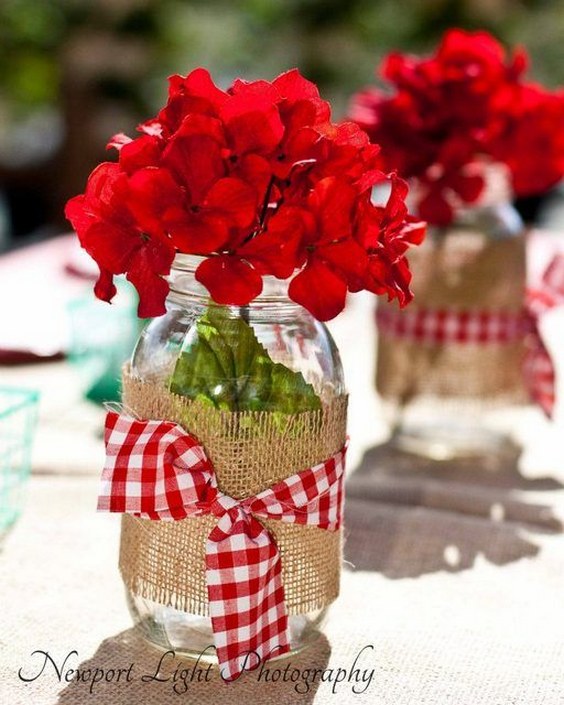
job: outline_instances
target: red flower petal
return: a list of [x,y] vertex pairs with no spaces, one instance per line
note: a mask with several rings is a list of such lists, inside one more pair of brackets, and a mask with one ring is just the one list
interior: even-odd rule
[[221,106],[227,98],[227,94],[215,85],[208,71],[198,68],[185,77],[174,75],[169,78],[169,98],[167,104],[159,113],[155,126],[150,125],[152,133],[163,134],[170,136],[179,128],[184,118],[190,113],[198,113],[212,116],[216,116]]
[[100,269],[99,276],[94,288],[94,292],[97,298],[106,302],[110,302],[117,292],[115,285],[113,283],[113,274],[106,270]]
[[432,191],[418,203],[418,214],[424,220],[430,223],[441,226],[445,226],[451,223],[454,215],[452,208],[440,192]]
[[284,101],[279,105],[281,119],[285,127],[285,134],[284,141],[287,141],[292,134],[303,128],[315,129],[319,138],[319,131],[330,120],[330,110],[329,105],[317,98],[316,100],[300,100],[294,103]]
[[142,133],[154,137],[163,137],[163,127],[161,123],[156,119],[151,119],[137,126],[137,130]]
[[127,273],[126,277],[135,287],[139,295],[139,302],[137,311],[137,315],[141,318],[151,318],[160,316],[167,312],[165,303],[169,290],[169,284],[162,278],[146,269],[133,269]]
[[152,241],[139,249],[132,257],[126,277],[137,289],[140,299],[138,309],[138,315],[143,318],[159,316],[166,312],[165,302],[169,289],[169,284],[160,276],[169,274],[174,256],[174,249],[156,241]]
[[148,135],[144,135],[125,144],[121,147],[119,159],[121,166],[126,173],[131,174],[138,169],[151,166],[158,166],[161,156],[161,144],[157,138]]
[[127,191],[127,175],[123,172],[118,164],[111,162],[104,162],[97,166],[89,176],[85,195],[89,209],[100,217],[110,217],[120,212],[122,219],[126,219],[123,209],[123,200]]
[[336,177],[327,177],[317,183],[308,198],[308,204],[317,215],[320,230],[317,238],[319,242],[341,239],[350,235],[352,230],[352,215],[353,207],[358,197],[358,193],[349,183]]
[[135,252],[142,244],[141,236],[134,230],[122,228],[110,222],[96,221],[80,237],[81,245],[97,263],[101,269],[104,269],[114,274],[119,274],[127,271],[131,258]]
[[267,154],[273,151],[280,142],[284,134],[284,127],[277,106],[267,99],[244,93],[240,93],[231,96],[222,108],[221,116],[225,121],[226,126],[235,154],[239,156],[251,152],[259,154]]
[[316,85],[302,76],[298,69],[292,69],[276,77],[272,83],[276,88],[282,97],[292,102],[304,99],[314,99],[319,98],[319,91]]
[[225,142],[225,135],[222,122],[218,119],[206,115],[194,114],[188,114],[183,120],[174,137],[175,140],[181,137],[204,136],[209,137],[216,141],[219,145],[223,146]]
[[367,146],[370,142],[368,134],[363,130],[355,122],[342,122],[335,125],[329,126],[322,133],[331,139],[338,145],[350,145],[359,148]]
[[231,164],[232,170],[230,176],[240,179],[253,187],[255,191],[259,196],[258,201],[263,202],[272,173],[269,162],[264,157],[253,154],[248,154]]
[[229,239],[229,224],[221,214],[210,212],[188,213],[181,211],[176,213],[172,212],[168,215],[167,226],[174,245],[180,252],[191,254],[197,254],[201,255],[210,254],[221,250],[227,243]]
[[192,135],[187,137],[181,136],[170,141],[163,154],[163,164],[169,168],[177,180],[179,184],[187,188],[189,195],[189,199],[192,204],[200,205],[211,186],[219,179],[225,175],[225,168],[221,154],[221,147],[216,140],[206,135]]
[[80,238],[85,231],[96,221],[96,217],[91,211],[88,204],[88,200],[85,195],[81,194],[70,199],[65,206],[65,216],[71,223]]
[[405,223],[402,228],[401,233],[402,239],[411,244],[418,245],[424,241],[427,230],[427,225],[425,221],[422,221],[412,216],[407,216]]
[[388,178],[386,174],[379,169],[372,169],[366,172],[354,183],[360,193],[373,188],[374,186],[383,184]]
[[388,300],[397,299],[401,307],[405,306],[414,297],[409,287],[411,279],[411,275],[406,258],[403,257],[391,264],[387,258],[385,253],[377,253],[371,256],[367,271],[366,284],[366,289],[378,295],[388,294]]
[[368,265],[368,255],[364,249],[356,242],[351,238],[346,240],[338,243],[333,243],[319,247],[316,251],[316,258],[321,259],[324,263],[328,265],[333,272],[346,281],[349,289],[357,292],[363,288],[366,270]]
[[347,289],[345,282],[321,262],[314,260],[292,279],[289,286],[289,295],[291,299],[303,306],[318,320],[325,321],[332,319],[344,309]]
[[255,220],[257,205],[256,193],[252,187],[239,179],[229,177],[221,179],[214,184],[207,194],[203,206],[220,214],[226,221],[228,225],[242,228],[250,226]]
[[303,262],[299,253],[299,249],[306,226],[303,218],[308,214],[301,209],[283,205],[274,216],[269,219],[266,231],[259,234],[237,250],[237,253],[249,260],[257,269],[266,274],[271,274],[281,279],[287,279]]
[[458,194],[463,201],[467,203],[473,203],[479,198],[483,191],[485,184],[482,176],[476,175],[454,174],[447,182],[449,187]]
[[114,135],[106,145],[106,149],[114,148],[119,152],[123,146],[133,141],[131,137],[123,133],[119,133]]
[[230,88],[228,93],[240,95],[254,96],[260,99],[274,103],[278,103],[281,99],[279,91],[275,88],[273,84],[265,80],[250,81],[246,81],[242,79],[236,79]]
[[174,76],[169,79],[170,85],[170,94],[175,95],[178,91],[191,96],[203,98],[208,101],[215,107],[219,108],[227,100],[227,93],[216,86],[209,72],[205,69],[200,67],[195,69],[185,77]]
[[135,217],[137,225],[144,233],[161,237],[166,237],[166,215],[167,211],[179,209],[183,201],[183,195],[179,187],[168,170],[157,168],[147,168],[136,171],[129,180],[129,195],[127,199],[127,204],[130,211]]
[[412,275],[406,258],[404,257],[394,263],[392,268],[395,285],[395,293],[390,295],[390,298],[397,298],[401,308],[406,306],[413,298],[413,293],[409,287],[412,277]]
[[205,260],[200,264],[196,272],[196,279],[205,286],[216,303],[220,304],[241,306],[246,305],[260,294],[262,290],[262,279],[259,273],[247,263],[236,256],[223,255],[218,257],[212,257]]
[[276,156],[272,161],[272,170],[278,178],[284,179],[289,176],[296,165],[310,163],[317,160],[319,149],[320,136],[318,131],[310,127],[302,127],[294,132],[293,134],[287,135]]

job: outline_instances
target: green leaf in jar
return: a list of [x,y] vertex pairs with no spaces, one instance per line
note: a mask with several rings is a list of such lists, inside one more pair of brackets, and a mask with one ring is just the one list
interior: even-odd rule
[[230,315],[230,309],[212,306],[199,319],[190,333],[183,351],[179,357],[169,386],[173,393],[209,404],[219,409],[231,411],[270,411],[287,414],[321,409],[321,403],[311,384],[307,383],[302,374],[272,360],[263,345],[259,342],[251,325],[242,318]]

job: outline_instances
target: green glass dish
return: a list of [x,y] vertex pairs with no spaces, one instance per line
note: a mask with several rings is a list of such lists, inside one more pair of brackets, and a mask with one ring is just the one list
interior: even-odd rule
[[138,337],[143,324],[136,315],[137,299],[131,286],[126,282],[118,282],[119,300],[110,307],[106,303],[93,298],[90,293],[70,302],[68,306],[70,334],[69,360],[77,368],[84,390],[84,395],[88,400],[98,403],[120,400],[120,390],[121,369]]
[[8,387],[0,387],[0,542],[18,519],[22,510],[26,483],[30,473],[32,444],[36,425],[39,396],[37,391]]

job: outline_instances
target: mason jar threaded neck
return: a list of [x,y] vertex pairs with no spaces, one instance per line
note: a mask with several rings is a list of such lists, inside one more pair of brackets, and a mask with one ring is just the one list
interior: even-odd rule
[[[485,183],[483,192],[475,203],[462,203],[455,207],[453,222],[446,226],[430,225],[428,231],[431,236],[439,236],[455,230],[468,231],[480,231],[487,235],[493,240],[499,240],[521,236],[524,231],[524,224],[518,212],[512,204],[512,193],[509,170],[506,165],[499,163],[484,164],[480,173],[483,177]],[[412,201],[416,204],[419,188],[416,182],[412,188]]]
[[[207,288],[196,279],[196,270],[207,257],[177,253],[173,262],[170,274],[167,278],[170,288],[168,300],[181,305],[188,301],[197,301],[202,304],[214,303]],[[277,279],[271,276],[263,276],[263,290],[257,297],[246,306],[250,308],[270,308],[283,307],[285,310],[291,308],[294,313],[305,310],[301,306],[290,299],[288,293],[288,281]]]

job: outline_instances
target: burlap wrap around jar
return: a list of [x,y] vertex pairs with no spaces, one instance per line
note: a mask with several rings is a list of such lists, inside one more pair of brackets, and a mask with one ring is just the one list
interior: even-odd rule
[[443,457],[492,450],[503,442],[503,434],[489,425],[488,412],[524,402],[526,398],[523,369],[528,321],[525,309],[526,267],[524,227],[517,214],[508,203],[469,210],[448,228],[431,228],[425,242],[410,254],[414,302],[401,312],[395,305],[380,304],[377,314],[378,342],[376,387],[392,416],[396,441],[407,450]]
[[[277,414],[266,412],[224,412],[190,401],[166,391],[157,385],[133,379],[127,370],[123,377],[123,403],[141,418],[167,419],[178,423],[199,439],[214,466],[220,491],[237,499],[255,495],[296,472],[321,462],[341,450],[346,440],[346,396],[338,397],[322,410],[289,416],[281,423]],[[155,521],[124,515],[122,521],[120,568],[125,584],[133,594],[176,609],[202,616],[208,616],[208,602],[205,575],[205,541],[217,519],[213,516],[191,517],[175,522]],[[266,520],[264,524],[274,537],[281,555],[286,606],[289,614],[303,614],[327,607],[338,596],[341,559],[341,531],[329,531],[316,527]]]
[[[253,497],[284,479],[332,458],[346,443],[347,398],[338,351],[326,327],[287,297],[286,283],[266,278],[263,293],[245,308],[216,306],[194,276],[200,258],[178,255],[173,267],[166,314],[150,323],[141,336],[123,376],[123,404],[135,417],[175,422],[198,439],[212,463],[220,492],[235,499]],[[211,514],[174,521],[158,521],[123,515],[120,564],[130,611],[146,638],[162,648],[214,661],[214,654],[206,650],[214,643],[206,582],[206,540],[219,519]],[[338,596],[342,546],[341,531],[271,519],[260,519],[275,541],[280,557],[291,650],[299,649],[318,635],[328,606]]]

